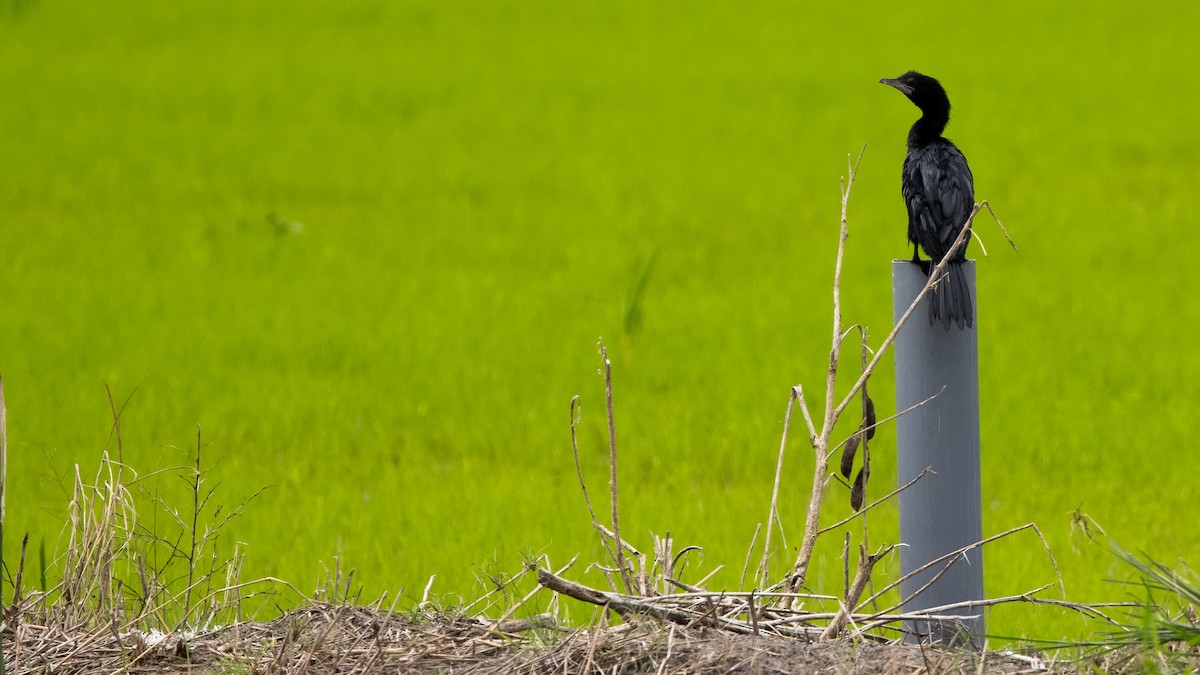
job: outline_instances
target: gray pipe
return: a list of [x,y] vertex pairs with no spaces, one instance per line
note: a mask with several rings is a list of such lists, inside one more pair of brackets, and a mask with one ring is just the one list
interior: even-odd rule
[[[897,411],[902,411],[938,393],[935,399],[899,417],[896,422],[899,484],[904,485],[928,467],[934,472],[899,494],[901,554],[900,563],[902,576],[941,556],[982,539],[977,329],[946,328],[940,321],[930,326],[926,297],[902,329],[895,342]],[[935,583],[904,605],[903,611],[910,612],[960,602],[984,599],[982,551],[977,548],[956,559]],[[968,607],[948,613],[977,616],[947,622],[915,621],[904,624],[910,635],[907,640],[961,644],[984,632],[983,607]],[[897,322],[919,293],[928,277],[911,261],[893,261],[894,318]],[[901,596],[907,599],[947,565],[943,562],[901,584]],[[974,307],[980,307],[976,301],[974,260],[962,263]],[[973,326],[981,324],[977,313]]]

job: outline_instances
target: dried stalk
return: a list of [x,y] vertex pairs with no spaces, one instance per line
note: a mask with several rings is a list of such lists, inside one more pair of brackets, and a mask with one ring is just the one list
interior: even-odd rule
[[[758,535],[762,528],[762,524],[760,522],[756,527],[747,551],[741,576],[739,582],[739,588],[745,588],[745,579],[750,567],[750,563],[757,540]],[[766,553],[769,549],[769,542],[764,544],[764,558],[766,557]],[[764,577],[755,577],[762,580],[762,583],[766,583]]]
[[777,503],[783,470],[784,457],[788,433],[790,428],[792,411],[795,403],[802,396],[800,386],[798,385],[791,389],[788,400],[773,486],[765,536],[763,552],[758,575],[759,585],[767,585],[769,578],[769,561],[771,553],[771,534],[774,526],[779,520]]
[[712,627],[724,628],[740,632],[749,632],[749,628],[740,629],[733,622],[723,621],[714,616],[702,621],[701,616],[694,613],[662,606],[656,603],[642,600],[631,596],[605,592],[564,579],[544,569],[538,569],[538,581],[543,587],[579,600],[611,609],[624,618],[634,614],[641,614],[683,625],[688,625],[699,622]]
[[860,561],[853,584],[851,584],[837,614],[830,621],[821,637],[822,641],[837,637],[850,619],[853,609],[857,604],[870,580],[875,564],[893,550],[896,546],[891,546],[876,554],[867,554],[865,546],[860,546]]
[[919,474],[907,483],[879,498],[867,505],[859,511],[837,522],[823,528],[818,531],[818,535],[823,534],[836,529],[862,516],[868,511],[887,501],[915,484],[922,478],[933,471],[927,467]]
[[617,458],[617,449],[614,412],[611,362],[608,357],[605,346],[601,343],[600,348],[605,374],[606,403],[609,438],[610,482],[610,495],[613,537],[618,542],[616,546],[616,562],[625,588],[627,593],[632,593],[633,585],[624,558],[621,543],[618,510],[619,500]]
[[840,230],[833,282],[833,307],[832,344],[826,378],[825,413],[820,431],[814,433],[813,446],[815,458],[809,505],[804,534],[797,559],[786,585],[787,590],[794,591],[803,585],[816,541],[820,514],[825,490],[825,479],[828,467],[828,448],[833,427],[841,410],[834,407],[836,379],[842,340],[840,292],[840,285],[845,246],[849,234],[848,225],[848,204],[859,164],[865,151],[865,145],[851,168],[842,188]]
[[[605,528],[601,525],[591,502],[582,470],[579,454],[577,435],[577,427],[581,422],[581,418],[577,410],[581,405],[579,395],[574,395],[570,403],[570,429],[573,454],[577,475],[586,505],[594,528],[601,532],[606,532]],[[605,537],[601,537],[603,543],[614,561],[618,561],[618,555],[612,544],[612,539]]]
[[183,615],[180,626],[182,629],[192,608],[192,591],[194,586],[197,563],[196,556],[199,542],[198,537],[199,518],[201,507],[201,485],[203,480],[201,427],[197,424],[196,451],[191,485],[192,491],[192,513],[191,524],[189,528],[189,551],[187,555],[188,571],[187,577],[188,581],[183,603]]
[[[983,546],[989,543],[1028,529],[1033,530],[1041,540],[1054,569],[1060,585],[1065,595],[1065,587],[1056,561],[1044,537],[1034,523],[1028,523],[985,538],[938,557],[913,570],[885,586],[859,605],[859,607],[864,607],[907,580],[939,564],[948,563],[946,568],[938,572],[938,577],[959,557],[969,551]],[[881,613],[891,612],[907,603],[924,589],[922,588],[907,598]],[[980,601],[973,601],[978,605]]]
[[879,427],[927,404],[935,399],[944,392],[946,387],[944,385],[939,391],[899,412],[879,420],[874,425],[865,425],[832,448],[829,453],[829,458],[848,442],[848,441],[861,431]]

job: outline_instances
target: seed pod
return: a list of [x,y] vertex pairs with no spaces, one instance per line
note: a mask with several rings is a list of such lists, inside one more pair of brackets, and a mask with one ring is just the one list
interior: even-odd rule
[[845,478],[849,478],[853,467],[853,463],[860,441],[860,432],[856,431],[847,442],[843,448],[840,467],[841,473]]
[[866,436],[868,440],[873,439],[875,434],[876,416],[875,405],[869,395],[866,395],[864,389],[864,398],[863,423],[866,430]]
[[850,502],[852,507],[856,512],[860,510],[862,506],[865,494],[866,478],[868,474],[861,468],[855,478],[851,493]]

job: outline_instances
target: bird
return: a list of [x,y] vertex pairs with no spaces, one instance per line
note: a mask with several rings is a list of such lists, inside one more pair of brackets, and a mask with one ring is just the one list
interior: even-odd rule
[[[922,115],[912,126],[907,138],[907,152],[902,169],[902,192],[909,216],[907,237],[914,247],[913,262],[922,266],[926,274],[946,256],[974,208],[973,176],[964,155],[953,142],[941,136],[949,120],[951,107],[947,93],[937,79],[914,71],[909,71],[895,78],[884,78],[879,81],[898,90],[920,109]],[[950,260],[946,268],[946,276],[930,291],[929,318],[931,327],[940,319],[948,332],[953,322],[960,329],[973,326],[974,320],[971,296],[962,266],[971,234],[967,233],[967,241]],[[919,249],[923,249],[932,261],[920,260]]]

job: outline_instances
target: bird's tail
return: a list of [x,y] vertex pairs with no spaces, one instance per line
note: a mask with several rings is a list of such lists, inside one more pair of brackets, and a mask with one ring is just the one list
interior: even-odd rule
[[943,323],[948,332],[953,322],[958,328],[973,327],[973,306],[970,292],[962,265],[958,262],[950,262],[945,269],[945,276],[931,291],[929,299],[929,314],[930,326],[939,321]]

